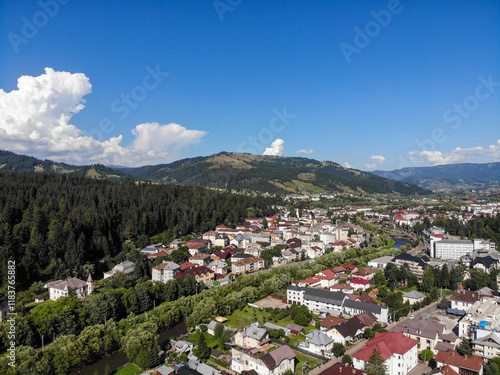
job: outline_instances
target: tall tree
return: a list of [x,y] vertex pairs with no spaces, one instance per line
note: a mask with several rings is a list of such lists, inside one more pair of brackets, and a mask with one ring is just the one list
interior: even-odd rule
[[428,292],[434,287],[435,283],[435,277],[433,269],[431,266],[426,266],[422,278],[422,290]]
[[373,375],[385,375],[386,373],[387,368],[385,364],[384,365],[384,360],[382,356],[381,351],[377,343],[374,350],[371,355],[370,354],[369,360],[365,367],[365,370]]

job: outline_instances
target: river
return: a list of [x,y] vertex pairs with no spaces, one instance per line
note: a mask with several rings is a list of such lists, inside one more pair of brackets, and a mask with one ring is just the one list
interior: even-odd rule
[[[72,372],[70,375],[83,375],[81,374],[90,375],[96,371],[100,374],[104,374],[106,368],[109,364],[110,369],[114,372],[128,363],[129,361],[126,354],[122,351],[118,351],[110,356],[105,357],[90,365],[79,369]],[[187,333],[187,329],[184,323],[181,323],[171,328],[167,329],[160,334],[159,340],[161,348],[164,349],[171,338],[175,338],[181,335]]]
[[396,237],[391,236],[391,238],[395,241],[395,245],[394,243],[393,248],[400,249],[400,247],[406,244],[408,244],[412,245],[412,243],[408,240],[404,238]]

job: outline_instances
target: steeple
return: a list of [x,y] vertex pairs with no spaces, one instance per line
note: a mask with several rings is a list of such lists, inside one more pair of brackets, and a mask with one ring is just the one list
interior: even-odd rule
[[89,275],[87,279],[87,283],[86,281],[88,288],[88,294],[91,294],[93,291],[94,286],[93,285],[93,279],[90,272],[89,271]]

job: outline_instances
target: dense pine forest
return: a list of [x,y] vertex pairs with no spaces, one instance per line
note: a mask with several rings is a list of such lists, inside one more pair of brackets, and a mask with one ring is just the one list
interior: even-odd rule
[[0,174],[0,262],[0,278],[6,281],[6,266],[9,259],[16,260],[19,274],[26,275],[18,280],[26,287],[36,280],[76,276],[86,277],[84,270],[85,264],[96,264],[103,258],[105,263],[122,251],[124,240],[133,240],[138,247],[147,245],[153,235],[162,234],[162,238],[168,239],[209,230],[220,224],[232,225],[242,223],[247,216],[272,214],[272,200],[268,198],[226,194],[204,188],[149,183],[125,182],[120,183],[68,175],[43,173],[18,173],[6,172]]

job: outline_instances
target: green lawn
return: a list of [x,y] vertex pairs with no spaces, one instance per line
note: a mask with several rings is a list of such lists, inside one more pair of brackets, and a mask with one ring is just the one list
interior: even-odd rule
[[228,320],[224,323],[226,326],[234,328],[240,330],[246,327],[253,322],[250,320],[233,315],[231,315],[226,317]]
[[129,364],[121,369],[114,374],[117,375],[138,375],[144,372],[142,370],[137,366],[133,364]]
[[291,345],[298,346],[298,344],[306,339],[305,335],[301,334],[297,335],[293,335],[289,336],[290,341],[289,342]]
[[[239,315],[239,316],[232,315],[228,316],[228,322],[225,323],[226,325],[234,328],[241,329],[253,322],[256,321],[260,322],[262,325],[268,322],[284,327],[295,322],[290,317],[286,317],[280,320],[276,321],[273,319],[274,317],[273,313],[266,312],[263,310],[251,306],[247,306],[243,309],[234,310],[234,314]],[[307,334],[316,327],[310,325],[305,328]]]
[[229,364],[222,361],[218,359],[211,357],[209,360],[209,362],[213,362],[215,364],[224,368],[229,369],[230,367],[230,365]]
[[303,363],[307,362],[309,364],[308,365],[307,369],[311,370],[310,369],[315,366],[321,362],[320,360],[313,357],[308,356],[302,353],[295,351],[296,357],[298,361],[295,372],[299,374],[302,370]]
[[[215,337],[207,333],[204,333],[206,340],[207,346],[211,347],[215,347],[217,344]],[[194,333],[187,336],[186,340],[196,345],[198,344],[200,331],[198,331]]]

